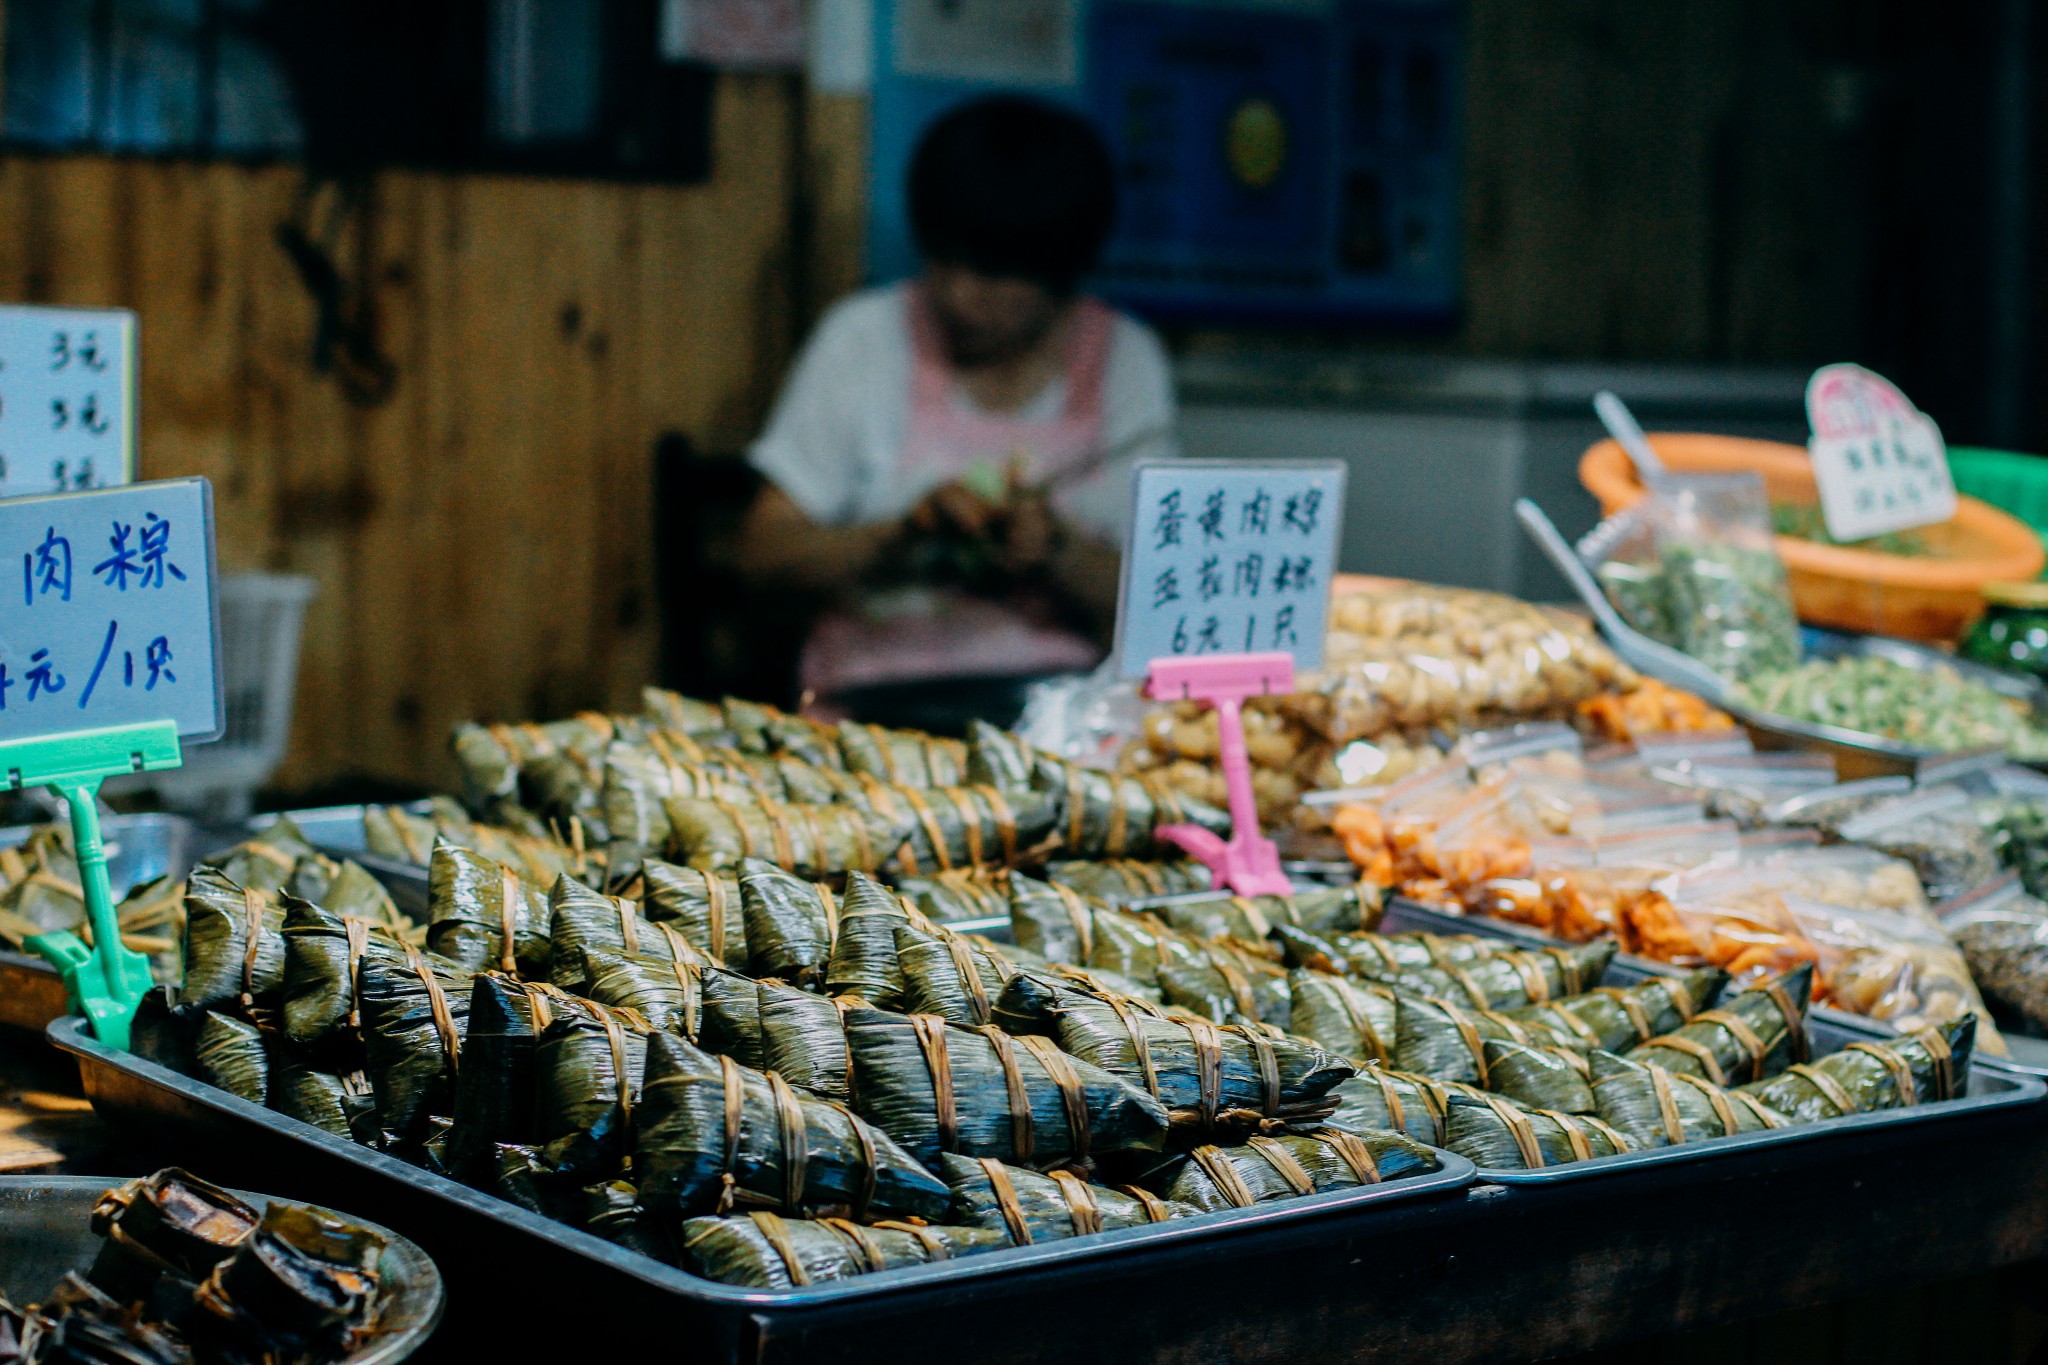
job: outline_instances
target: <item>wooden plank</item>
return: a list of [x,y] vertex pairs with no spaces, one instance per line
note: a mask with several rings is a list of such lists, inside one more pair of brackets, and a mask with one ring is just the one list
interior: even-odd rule
[[[802,189],[809,221],[809,259],[807,265],[807,323],[832,302],[858,288],[864,279],[867,212],[869,205],[869,102],[865,96],[811,92],[806,94],[804,183]],[[883,186],[880,193],[898,194],[901,187]]]

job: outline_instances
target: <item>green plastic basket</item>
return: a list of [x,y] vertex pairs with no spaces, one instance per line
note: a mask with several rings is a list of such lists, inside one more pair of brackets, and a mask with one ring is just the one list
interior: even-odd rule
[[1959,492],[1973,496],[2022,520],[2048,541],[2048,458],[2004,450],[1950,445],[1948,453],[1953,480]]

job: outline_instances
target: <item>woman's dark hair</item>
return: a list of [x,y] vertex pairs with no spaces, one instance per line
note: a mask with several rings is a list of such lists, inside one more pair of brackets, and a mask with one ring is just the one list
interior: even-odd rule
[[908,178],[909,218],[918,245],[926,259],[965,266],[992,275],[1030,279],[1057,294],[1071,293],[1095,264],[1110,231],[1115,211],[1115,183],[1109,153],[1097,131],[1079,115],[1035,99],[1001,95],[977,98],[948,112],[927,130],[914,155]]

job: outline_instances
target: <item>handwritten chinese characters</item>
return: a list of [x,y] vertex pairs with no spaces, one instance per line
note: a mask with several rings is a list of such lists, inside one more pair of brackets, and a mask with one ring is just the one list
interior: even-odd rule
[[1318,665],[1343,501],[1344,468],[1337,464],[1190,462],[1149,462],[1137,470],[1119,630],[1119,670],[1127,677],[1143,676],[1151,659],[1168,656],[1291,650],[1303,668]]
[[214,619],[210,490],[204,480],[188,479],[86,493],[0,501],[0,555],[12,555],[21,565],[17,591],[0,593],[0,740],[172,718],[186,737],[218,734],[220,715]]
[[105,487],[127,483],[132,471],[131,393],[135,329],[134,315],[126,310],[82,310],[0,305],[0,496],[10,497]]
[[1859,366],[1838,363],[1818,369],[1808,384],[1807,405],[1813,433],[1809,446],[1826,523],[1833,538],[1849,541],[1948,520],[1956,514],[1957,498],[1939,428],[1887,380]]

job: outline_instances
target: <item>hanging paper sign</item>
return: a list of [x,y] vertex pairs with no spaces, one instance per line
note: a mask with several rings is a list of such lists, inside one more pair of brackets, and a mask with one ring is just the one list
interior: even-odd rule
[[135,315],[126,309],[73,309],[0,305],[0,498],[124,485],[133,479],[133,392],[135,368]]
[[1809,447],[1826,525],[1832,539],[1847,542],[1949,520],[1955,515],[1957,499],[1939,427],[1886,379],[1856,364],[1833,364],[1817,370],[1808,383],[1806,403],[1812,432]]
[[1147,461],[1135,470],[1131,519],[1126,539],[1117,632],[1119,673],[1126,678],[1144,677],[1152,661],[1164,658],[1285,651],[1305,670],[1321,664],[1331,583],[1337,568],[1338,532],[1342,519],[1346,468],[1339,462]]
[[89,492],[0,501],[0,742],[163,720],[175,720],[181,738],[214,739],[223,730],[212,511],[208,480],[191,478]]

